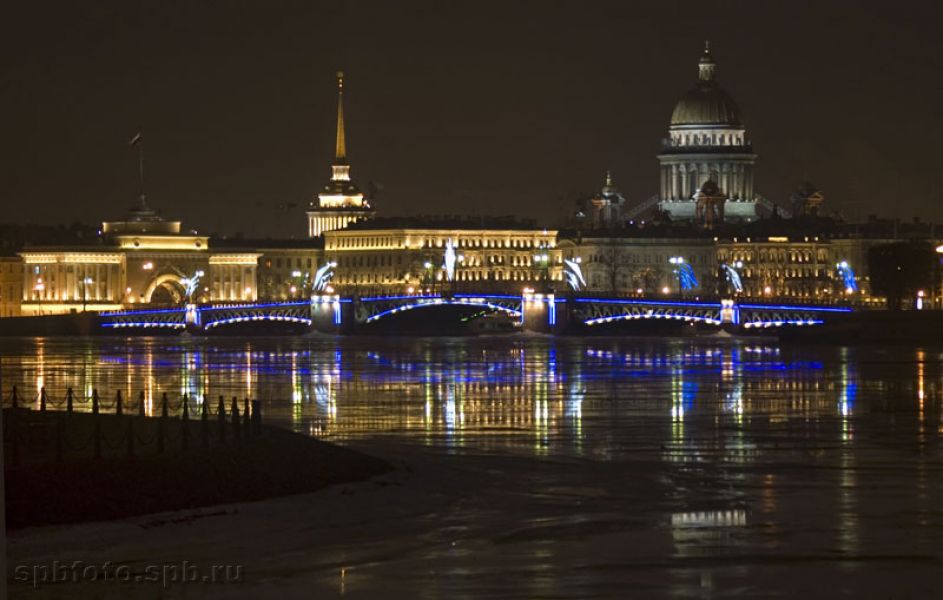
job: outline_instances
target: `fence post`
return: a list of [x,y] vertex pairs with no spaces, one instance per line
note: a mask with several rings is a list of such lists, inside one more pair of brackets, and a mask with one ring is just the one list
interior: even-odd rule
[[235,441],[239,442],[241,438],[239,411],[238,403],[235,395],[232,399],[231,410],[232,427]]
[[138,415],[144,418],[145,414],[145,392],[142,390],[139,395]]
[[45,412],[47,408],[47,396],[46,391],[44,385],[40,390],[40,411]]
[[163,393],[161,400],[161,414],[158,423],[157,448],[158,453],[164,453],[165,422],[168,414],[167,397],[166,393]]
[[250,402],[247,397],[244,401],[243,422],[244,438],[248,439],[250,436]]
[[73,410],[73,406],[74,396],[73,390],[70,386],[67,390],[67,412],[72,414]]
[[261,434],[261,402],[258,400],[252,400],[252,432],[255,437],[259,437]]
[[201,425],[202,447],[207,449],[208,445],[208,398],[204,393],[204,399],[201,408]]
[[188,397],[185,393],[182,397],[181,431],[181,440],[182,448],[184,451],[188,450],[189,444],[189,404]]
[[122,396],[120,388],[116,393],[115,406],[115,415],[122,415],[123,413],[122,400]]
[[97,389],[93,389],[92,398],[92,412],[95,416],[99,414],[99,398]]
[[220,394],[217,412],[217,417],[219,429],[219,436],[220,442],[224,444],[226,440],[226,418],[224,398]]

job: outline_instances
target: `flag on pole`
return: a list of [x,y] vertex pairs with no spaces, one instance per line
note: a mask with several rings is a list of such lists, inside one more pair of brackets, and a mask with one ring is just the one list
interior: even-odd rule
[[141,132],[138,132],[130,139],[128,143],[130,147],[134,147],[135,146],[142,141],[142,136]]

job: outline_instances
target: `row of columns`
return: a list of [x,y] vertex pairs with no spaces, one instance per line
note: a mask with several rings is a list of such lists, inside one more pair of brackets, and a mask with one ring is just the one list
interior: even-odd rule
[[[80,264],[49,263],[42,265],[38,274],[34,272],[35,264],[23,264],[23,301],[30,301],[37,299],[43,301],[54,301],[83,302],[102,301],[113,302],[120,301],[121,295],[119,276],[120,264],[104,263]],[[42,290],[37,289],[38,279],[42,277]],[[91,283],[83,283],[86,278],[90,279]]]
[[704,163],[681,163],[663,165],[661,186],[663,199],[680,200],[689,200],[703,183],[713,176],[719,177],[717,183],[727,196],[732,199],[753,199],[753,179],[752,166],[746,163],[730,164]]
[[356,216],[347,215],[333,216],[327,216],[313,215],[310,222],[309,233],[311,237],[319,236],[328,231],[334,231],[346,228],[350,224],[358,220]]

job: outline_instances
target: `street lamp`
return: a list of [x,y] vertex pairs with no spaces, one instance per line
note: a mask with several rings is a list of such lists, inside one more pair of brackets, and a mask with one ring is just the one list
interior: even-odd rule
[[430,261],[426,261],[423,265],[425,272],[425,278],[427,285],[430,285],[434,289],[435,285],[434,274],[434,269],[433,265]]
[[678,291],[679,297],[683,295],[682,272],[682,266],[684,265],[685,261],[684,257],[680,256],[674,256],[669,258],[669,263],[675,266],[675,273],[677,274],[678,284]]

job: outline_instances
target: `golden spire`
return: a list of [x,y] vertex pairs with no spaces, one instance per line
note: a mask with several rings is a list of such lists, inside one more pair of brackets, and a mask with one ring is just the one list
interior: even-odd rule
[[335,163],[341,163],[346,162],[346,146],[344,122],[343,103],[343,90],[344,76],[342,71],[337,71],[338,95],[337,131],[336,138]]

